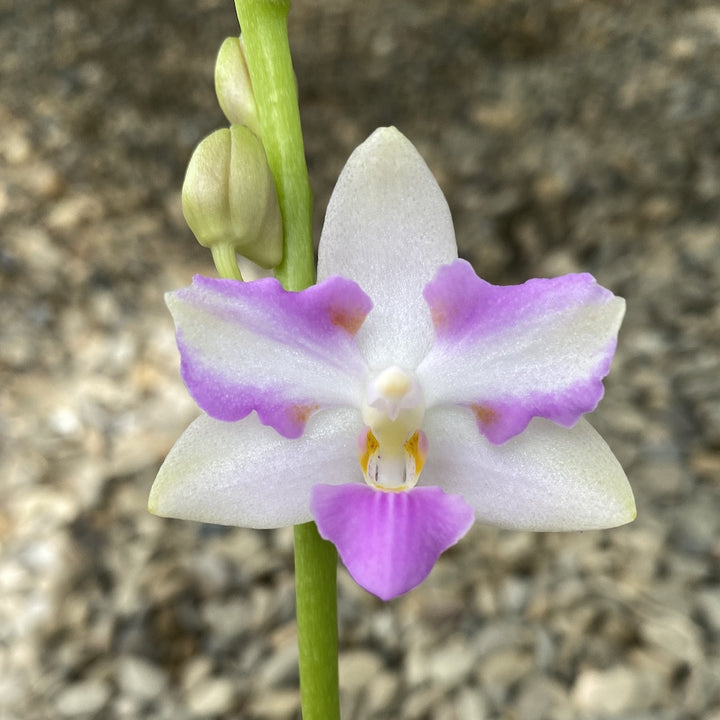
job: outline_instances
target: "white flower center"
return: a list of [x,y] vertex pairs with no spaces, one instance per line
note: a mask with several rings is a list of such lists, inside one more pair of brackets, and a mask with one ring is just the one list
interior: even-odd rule
[[380,489],[397,491],[409,489],[416,485],[427,451],[427,439],[420,429],[425,409],[422,390],[414,375],[396,366],[392,366],[370,376],[367,384],[362,409],[362,416],[367,427],[359,439],[360,463],[367,483]]

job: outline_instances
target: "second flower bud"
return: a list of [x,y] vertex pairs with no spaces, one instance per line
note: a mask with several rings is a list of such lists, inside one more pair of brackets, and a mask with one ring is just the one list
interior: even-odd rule
[[[184,217],[200,244],[211,249],[218,269],[224,274],[217,260],[234,263],[234,253],[241,254],[262,267],[271,268],[282,260],[282,222],[275,186],[262,143],[247,127],[233,125],[214,132],[205,138],[194,151],[187,169],[182,192],[182,204]],[[236,266],[224,269],[233,271],[233,276],[240,275]]]

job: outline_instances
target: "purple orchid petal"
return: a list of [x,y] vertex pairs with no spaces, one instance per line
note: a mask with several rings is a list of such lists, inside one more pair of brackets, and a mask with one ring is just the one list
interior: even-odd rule
[[445,494],[439,487],[418,487],[404,492],[384,492],[359,483],[336,486],[319,484],[312,489],[311,510],[321,535],[335,544],[346,567],[357,583],[385,601],[411,590],[425,579],[442,552],[454,544],[467,532],[474,520],[474,511],[460,496]]
[[288,438],[300,437],[310,415],[322,407],[340,406],[359,407],[366,365],[353,339],[373,304],[355,282],[334,276],[297,294],[285,291],[276,279],[263,279],[247,283],[196,276],[191,286],[167,295],[166,300],[175,319],[178,345],[182,356],[181,373],[188,388],[199,406],[212,417],[226,421],[240,420],[255,409],[260,420]]
[[417,371],[429,406],[456,404],[471,407],[480,429],[492,443],[502,443],[525,429],[532,417],[540,416],[567,427],[572,426],[581,415],[594,409],[603,395],[602,380],[607,373],[615,350],[617,333],[624,313],[624,301],[602,287],[588,274],[568,275],[553,279],[535,279],[518,286],[494,286],[480,279],[467,262],[460,260],[442,268],[423,291],[432,314],[436,337],[434,346]]

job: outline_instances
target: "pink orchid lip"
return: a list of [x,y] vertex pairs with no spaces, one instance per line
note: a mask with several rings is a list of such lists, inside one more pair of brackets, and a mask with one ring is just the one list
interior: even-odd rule
[[383,600],[389,600],[414,588],[426,578],[440,555],[464,535],[474,522],[474,511],[460,496],[447,494],[438,487],[417,487],[409,491],[388,492],[357,483],[335,486],[319,484],[312,489],[311,510],[321,536],[335,544],[346,567],[357,583]]

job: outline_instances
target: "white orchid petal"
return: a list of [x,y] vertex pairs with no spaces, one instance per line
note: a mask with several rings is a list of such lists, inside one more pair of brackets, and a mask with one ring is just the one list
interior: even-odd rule
[[534,418],[524,432],[501,445],[493,445],[479,433],[472,411],[462,408],[437,409],[427,413],[424,429],[429,439],[428,457],[420,480],[423,485],[438,485],[448,492],[460,495],[475,509],[478,521],[505,528],[541,531],[563,531],[608,528],[628,523],[635,518],[636,512],[632,492],[622,468],[603,439],[585,420],[581,419],[573,428],[567,429],[545,419]]
[[236,422],[222,422],[204,415],[195,420],[175,444],[162,466],[151,490],[149,505],[151,512],[161,516],[243,527],[264,528],[282,527],[310,521],[310,495],[312,486],[318,483],[343,484],[360,477],[357,456],[356,439],[362,427],[360,412],[344,409],[328,409],[311,416],[302,437],[292,440],[285,438],[269,427],[262,425],[255,414]]
[[428,308],[421,292],[440,266],[458,258],[452,221],[446,201],[434,177],[413,145],[396,128],[380,128],[353,152],[341,174],[329,203],[319,248],[318,276],[320,280],[336,274],[355,280],[372,299],[374,307],[357,336],[358,343],[370,366],[376,370],[392,364],[415,368],[432,344],[433,329]]

